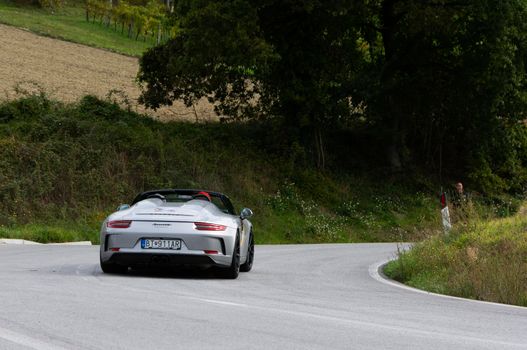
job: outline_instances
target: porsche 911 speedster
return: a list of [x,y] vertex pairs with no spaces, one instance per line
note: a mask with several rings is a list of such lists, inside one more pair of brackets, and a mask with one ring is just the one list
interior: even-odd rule
[[220,193],[200,190],[164,189],[140,193],[133,201],[131,205],[121,205],[118,210],[106,218],[101,227],[100,242],[100,262],[103,273],[125,273],[129,267],[154,266],[164,265],[169,266],[188,266],[219,267],[218,271],[226,278],[237,278],[239,271],[246,272],[251,270],[254,259],[254,237],[251,222],[247,219],[252,216],[252,211],[245,207],[238,216],[228,197]]

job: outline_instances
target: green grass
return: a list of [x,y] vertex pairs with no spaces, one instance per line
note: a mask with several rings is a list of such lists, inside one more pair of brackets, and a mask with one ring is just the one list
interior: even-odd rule
[[156,188],[204,188],[224,192],[230,196],[238,210],[244,205],[255,211],[253,219],[257,243],[307,243],[415,240],[440,228],[437,204],[432,185],[410,177],[394,177],[351,174],[341,163],[348,164],[346,157],[357,161],[357,155],[346,152],[323,172],[310,166],[305,152],[292,152],[299,149],[298,144],[287,145],[279,134],[268,132],[272,125],[257,122],[241,124],[199,124],[179,122],[162,123],[124,110],[114,104],[88,96],[74,104],[65,104],[47,99],[44,95],[30,95],[0,105],[0,233],[6,238],[23,238],[44,242],[86,238],[97,244],[100,222],[121,203],[128,203],[140,191]]
[[398,259],[388,264],[385,269],[386,275],[414,287],[434,292],[481,300],[527,306],[527,216],[524,210],[517,215],[506,218],[485,220],[471,217],[448,235],[435,236],[415,245],[411,250],[400,255]]
[[23,239],[43,243],[63,242],[84,241],[94,241],[94,230],[92,226],[80,224],[76,222],[66,222],[62,223],[56,223],[52,225],[46,224],[30,224],[11,227],[0,226],[0,237],[5,238]]
[[23,28],[38,34],[78,43],[86,45],[105,49],[132,56],[141,56],[145,50],[154,45],[153,41],[142,42],[142,40],[136,41],[127,37],[119,31],[114,31],[112,27],[108,28],[97,21],[94,23],[86,21],[84,9],[81,4],[71,5],[52,13],[48,10],[44,10],[34,6],[19,6],[9,1],[4,0],[0,0],[0,23]]

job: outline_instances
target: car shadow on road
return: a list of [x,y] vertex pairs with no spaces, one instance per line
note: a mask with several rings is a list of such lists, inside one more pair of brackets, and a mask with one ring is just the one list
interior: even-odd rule
[[213,267],[179,266],[172,267],[170,266],[143,266],[131,268],[125,273],[104,273],[98,264],[82,264],[78,265],[74,264],[62,264],[64,265],[51,266],[41,271],[38,269],[32,269],[28,271],[37,272],[54,273],[62,275],[73,275],[81,277],[91,276],[98,277],[104,277],[153,278],[180,279],[198,279],[219,280],[223,279],[221,268]]
[[140,268],[130,268],[127,273],[121,275],[121,276],[157,278],[182,279],[223,279],[220,269],[212,267],[210,268],[182,267],[144,267]]

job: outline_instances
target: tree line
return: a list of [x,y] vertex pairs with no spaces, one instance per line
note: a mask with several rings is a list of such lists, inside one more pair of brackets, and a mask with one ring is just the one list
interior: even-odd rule
[[338,161],[327,147],[329,134],[335,130],[349,131],[349,138],[340,141],[339,148],[362,147],[365,152],[375,147],[382,153],[386,166],[395,171],[410,171],[418,166],[432,172],[469,180],[485,191],[525,191],[527,180],[527,133],[525,125],[527,106],[527,0],[337,0],[333,1],[301,0],[204,0],[200,1],[176,0],[170,17],[176,25],[176,35],[165,43],[146,52],[141,59],[139,79],[145,86],[141,101],[153,109],[181,98],[188,104],[204,96],[216,103],[218,113],[231,120],[246,119],[266,119],[278,124],[278,140],[288,140],[290,145],[302,145],[318,167],[324,168],[330,158],[337,167]]
[[[174,4],[173,0],[85,0],[85,17],[87,22],[97,22],[122,33],[131,39],[147,41],[147,39],[153,41],[157,44],[167,41],[170,37],[174,35],[175,27],[171,21],[170,14],[174,8]],[[61,8],[66,4],[66,0],[29,0],[30,4],[35,5],[53,12]],[[14,0],[15,3],[28,4],[27,0]]]
[[155,0],[151,0],[144,4],[139,4],[135,5],[123,0],[121,0],[115,5],[112,0],[86,0],[86,21],[96,22],[97,21],[120,32],[130,38],[137,40],[141,38],[145,41],[148,39],[154,40],[158,44],[167,40],[173,31],[173,27],[170,23],[167,14],[170,10],[170,5],[163,4]]

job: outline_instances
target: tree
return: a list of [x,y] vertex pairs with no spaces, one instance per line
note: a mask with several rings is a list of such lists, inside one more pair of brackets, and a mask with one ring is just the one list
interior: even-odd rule
[[351,114],[351,82],[356,63],[361,59],[361,53],[357,48],[358,32],[354,23],[354,1],[324,1],[304,0],[260,1],[240,0],[220,1],[216,0],[190,1],[176,1],[173,19],[177,26],[176,36],[166,44],[152,49],[141,57],[139,79],[146,86],[141,99],[148,107],[156,108],[182,98],[189,106],[199,98],[206,97],[215,103],[219,114],[235,119],[261,117],[280,119],[290,135],[295,135],[314,147],[318,167],[324,167],[325,157],[323,137],[325,128]]
[[525,61],[527,50],[527,2],[520,0],[495,1],[491,0],[425,0],[419,1],[397,0],[363,1],[363,16],[362,33],[368,44],[370,57],[361,76],[363,89],[356,89],[356,95],[367,101],[369,117],[377,131],[384,135],[391,164],[395,169],[412,162],[438,168],[444,157],[459,174],[468,171],[483,149],[489,149],[485,144],[499,137],[497,131],[506,124],[525,119],[526,89]]
[[[175,27],[175,36],[165,44],[149,50],[140,61],[139,81],[145,85],[141,101],[153,109],[181,98],[189,105],[205,96],[216,104],[218,113],[235,119],[261,117],[280,120],[288,138],[300,140],[313,148],[317,165],[324,168],[325,160],[324,133],[330,128],[338,128],[358,111],[371,132],[384,147],[392,169],[403,170],[410,165],[420,165],[439,172],[445,163],[458,175],[469,176],[478,182],[499,184],[500,179],[516,176],[527,179],[521,169],[527,167],[527,159],[514,147],[524,141],[509,138],[507,142],[497,142],[511,129],[518,138],[522,138],[527,107],[527,0],[340,0],[328,1],[306,0],[259,0],[201,1],[177,0],[171,20]],[[520,169],[511,173],[508,168]]]

